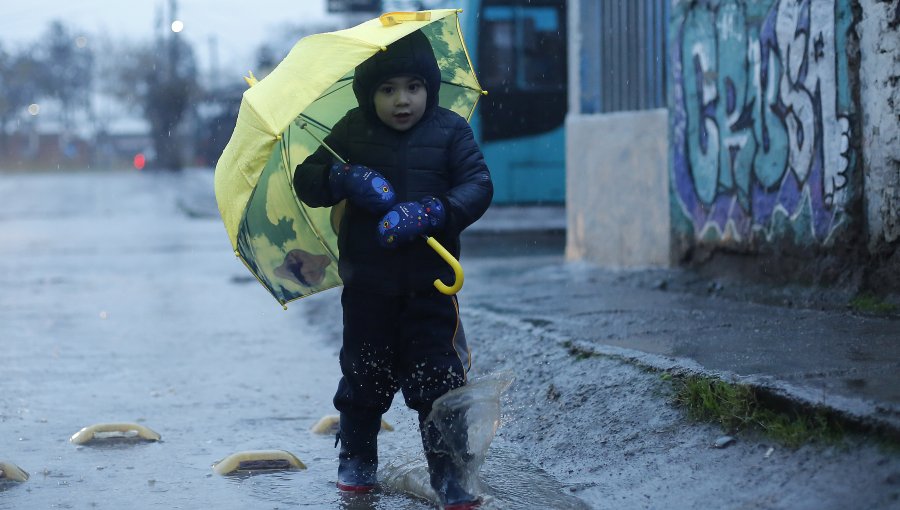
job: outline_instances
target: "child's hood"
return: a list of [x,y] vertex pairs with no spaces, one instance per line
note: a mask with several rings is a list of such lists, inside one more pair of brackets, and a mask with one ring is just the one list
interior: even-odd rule
[[424,33],[418,30],[387,46],[387,51],[380,51],[356,67],[353,84],[353,90],[361,109],[368,115],[374,117],[375,111],[373,98],[376,88],[384,81],[395,76],[406,75],[416,76],[424,80],[428,94],[426,106],[426,111],[430,110],[438,103],[441,74],[431,45]]

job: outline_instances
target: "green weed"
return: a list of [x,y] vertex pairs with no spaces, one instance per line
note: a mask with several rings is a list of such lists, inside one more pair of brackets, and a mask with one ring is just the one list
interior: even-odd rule
[[859,313],[865,313],[883,315],[897,313],[899,310],[897,305],[884,301],[883,299],[871,294],[862,294],[855,297],[850,301],[849,305],[852,310]]
[[576,361],[580,361],[592,358],[593,357],[599,356],[599,354],[584,349],[576,345],[572,342],[567,340],[567,341],[562,342],[562,346],[567,350],[568,354],[576,359]]
[[675,386],[675,402],[686,409],[689,417],[696,420],[717,423],[721,425],[725,431],[732,434],[745,430],[758,429],[768,436],[786,446],[795,447],[814,441],[837,442],[843,437],[843,430],[837,422],[821,411],[780,410],[764,404],[755,390],[749,386],[729,383],[715,378],[696,376],[690,376],[672,379]]

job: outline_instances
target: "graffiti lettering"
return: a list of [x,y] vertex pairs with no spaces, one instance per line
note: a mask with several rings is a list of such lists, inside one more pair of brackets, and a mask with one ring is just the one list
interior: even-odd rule
[[[756,232],[771,236],[775,222],[786,213],[794,223],[810,226],[804,242],[823,243],[840,222],[836,221],[847,200],[849,153],[849,106],[840,104],[841,88],[847,89],[847,78],[839,71],[845,50],[838,47],[838,12],[847,8],[845,0],[773,0],[769,3],[740,0],[723,0],[719,2],[691,2],[677,23],[679,44],[672,51],[673,64],[675,157],[673,161],[674,191],[685,215],[691,218],[695,234],[701,237],[710,231],[729,232],[729,240],[749,241]],[[811,217],[798,219],[800,213]]]

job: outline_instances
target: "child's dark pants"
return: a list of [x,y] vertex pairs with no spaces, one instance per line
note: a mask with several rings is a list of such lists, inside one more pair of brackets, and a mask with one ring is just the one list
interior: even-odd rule
[[[341,351],[341,371],[343,375],[334,398],[334,406],[341,414],[339,437],[341,441],[338,470],[338,486],[343,490],[370,490],[376,483],[375,471],[378,465],[378,433],[382,415],[390,408],[395,392],[402,391],[407,406],[418,412],[420,425],[424,422],[435,400],[445,393],[464,384],[469,364],[469,354],[459,317],[459,308],[455,296],[445,296],[435,290],[406,296],[389,296],[346,287],[340,299],[344,309],[344,342]],[[424,434],[423,441],[427,453],[431,443]]]
[[417,411],[422,421],[430,411],[433,401],[448,391],[463,385],[470,363],[469,354],[455,296],[446,296],[434,290],[407,296],[388,296],[353,288],[344,288],[342,298],[344,323],[343,346],[340,353],[340,364],[343,375],[334,398],[334,405],[339,412],[362,417],[380,416],[388,410],[396,392],[402,391],[407,406]]
[[[407,406],[418,412],[424,450],[428,461],[432,484],[444,504],[477,500],[459,485],[461,474],[446,452],[446,441],[460,438],[441,438],[434,425],[424,423],[435,400],[447,392],[464,384],[471,359],[458,313],[458,303],[455,296],[446,296],[435,291],[405,296],[388,296],[345,287],[342,296],[344,323],[343,344],[340,355],[340,364],[343,375],[334,398],[334,405],[341,414],[339,436],[342,443],[339,455],[338,486],[343,490],[370,490],[376,484],[377,454],[377,435],[382,414],[388,410],[397,391],[402,391]],[[460,437],[464,441],[464,432],[459,430]]]

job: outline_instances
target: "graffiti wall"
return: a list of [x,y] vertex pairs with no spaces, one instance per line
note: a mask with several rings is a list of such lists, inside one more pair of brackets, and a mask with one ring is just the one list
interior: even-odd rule
[[708,244],[751,247],[785,240],[803,246],[827,246],[847,223],[847,209],[855,194],[856,155],[851,149],[853,107],[848,83],[847,34],[851,22],[850,0],[676,0],[669,26],[670,100],[670,190],[674,234]]

